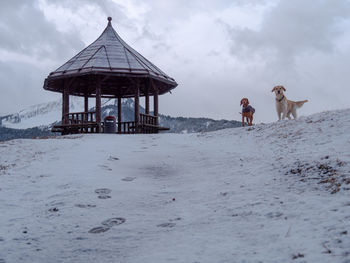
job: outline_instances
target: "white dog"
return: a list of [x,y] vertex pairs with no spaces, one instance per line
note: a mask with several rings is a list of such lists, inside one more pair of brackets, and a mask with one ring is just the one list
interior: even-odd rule
[[294,102],[294,101],[287,100],[287,99],[283,93],[283,92],[287,90],[282,86],[275,86],[272,90],[272,92],[275,92],[276,98],[276,108],[279,120],[284,119],[286,118],[291,119],[290,115],[292,114],[295,120],[297,117],[296,109],[302,107],[304,103],[308,102],[308,100]]

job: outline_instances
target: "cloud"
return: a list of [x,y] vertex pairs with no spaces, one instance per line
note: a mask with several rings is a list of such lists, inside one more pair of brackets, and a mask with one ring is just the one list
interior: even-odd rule
[[328,53],[333,52],[335,47],[335,40],[345,33],[339,25],[341,21],[347,19],[350,12],[350,2],[346,0],[333,1],[327,0],[318,0],[310,1],[296,0],[292,1],[282,0],[276,6],[266,13],[259,30],[230,28],[230,32],[232,39],[232,55],[242,58],[242,52],[249,59],[254,56],[266,54],[284,62],[293,61],[299,56],[307,52],[312,52],[316,51]]
[[[266,9],[262,17],[260,25],[254,29],[240,26],[232,26],[224,23],[229,36],[230,48],[230,54],[232,58],[240,63],[243,69],[239,74],[241,78],[245,76],[246,80],[240,83],[247,90],[241,94],[246,94],[254,98],[254,102],[262,115],[262,120],[274,120],[273,107],[267,107],[270,87],[281,83],[286,86],[288,98],[297,100],[306,98],[311,101],[302,110],[303,114],[308,114],[324,110],[350,106],[343,96],[349,92],[345,90],[350,80],[344,69],[348,67],[349,49],[350,45],[349,24],[350,2],[345,0],[334,1],[326,0],[305,1],[299,0],[292,1],[282,0]],[[260,93],[263,89],[266,93]]]
[[1,92],[0,103],[1,104],[0,113],[5,114],[17,112],[27,106],[47,101],[48,99],[59,98],[53,94],[49,94],[42,89],[44,79],[47,73],[41,69],[30,63],[13,61],[0,62],[0,88]]
[[[347,86],[350,81],[347,71],[350,54],[350,19],[348,18],[350,1],[344,0],[316,0],[312,1],[290,0],[178,0],[174,1],[154,0],[107,0],[103,1],[85,0],[38,0],[26,1],[14,0],[3,3],[0,12],[0,81],[0,90],[8,86],[6,96],[0,97],[0,112],[23,108],[31,102],[36,103],[42,102],[51,94],[42,90],[42,83],[49,72],[55,69],[97,38],[107,24],[106,17],[113,16],[112,25],[125,41],[168,74],[176,79],[179,85],[171,95],[164,95],[160,100],[160,112],[176,116],[206,116],[216,118],[238,119],[239,102],[242,97],[248,97],[256,109],[256,121],[275,121],[274,98],[270,88],[277,83],[287,86],[287,97],[291,99],[307,99],[311,101],[303,107],[301,114],[309,114],[322,110],[345,107],[349,107]],[[9,97],[15,99],[17,105],[11,105],[7,101]],[[26,94],[26,99],[17,97]],[[9,79],[17,79],[11,83]]]
[[53,23],[47,21],[43,13],[39,8],[37,1],[6,1],[1,4],[0,15],[0,34],[1,38],[0,45],[1,49],[31,56],[38,57],[48,57],[56,59],[67,53],[70,50],[78,50],[83,47],[83,43],[79,38],[79,32],[73,30],[72,32],[66,33],[58,31]]

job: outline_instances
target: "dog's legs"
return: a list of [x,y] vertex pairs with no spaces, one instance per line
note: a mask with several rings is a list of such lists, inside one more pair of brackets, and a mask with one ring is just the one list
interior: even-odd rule
[[242,127],[246,126],[244,124],[244,116],[242,112]]
[[253,118],[253,113],[250,118],[249,126],[252,126]]
[[285,110],[282,114],[282,119],[283,121],[286,117],[287,113]]
[[292,112],[292,114],[295,120],[296,118],[297,120],[297,113],[295,108]]
[[291,115],[290,117],[291,113],[292,112],[288,112],[287,115],[287,117],[290,121],[291,119]]
[[280,121],[281,119],[281,111],[280,113],[277,109],[278,120]]

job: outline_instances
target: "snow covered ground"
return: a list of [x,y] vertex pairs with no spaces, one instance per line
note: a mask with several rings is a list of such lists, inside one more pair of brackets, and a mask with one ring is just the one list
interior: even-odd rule
[[322,113],[292,121],[286,121],[200,134],[114,135],[91,135],[59,137],[51,139],[17,140],[0,143],[0,262],[167,262],[201,263],[226,262],[350,262],[350,109]]

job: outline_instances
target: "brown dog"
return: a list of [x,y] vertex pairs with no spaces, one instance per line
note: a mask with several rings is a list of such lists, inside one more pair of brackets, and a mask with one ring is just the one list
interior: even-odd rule
[[243,98],[240,103],[240,105],[243,105],[242,110],[242,125],[244,128],[245,124],[244,120],[246,117],[247,122],[249,126],[252,126],[253,118],[253,114],[255,113],[255,109],[251,106],[249,104],[249,100],[247,98]]
[[275,92],[276,100],[276,109],[278,117],[279,120],[284,119],[286,118],[291,119],[290,115],[294,115],[293,116],[296,120],[297,116],[296,110],[301,107],[302,107],[304,103],[308,102],[308,100],[298,101],[294,101],[288,100],[284,94],[286,90],[283,86],[275,86],[272,90],[272,92]]

